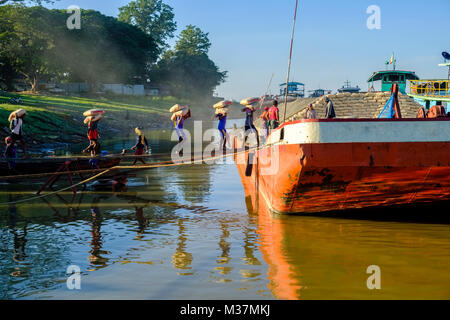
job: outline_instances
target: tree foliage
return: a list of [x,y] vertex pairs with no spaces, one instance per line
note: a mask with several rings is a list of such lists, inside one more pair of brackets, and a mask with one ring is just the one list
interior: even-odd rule
[[189,55],[195,55],[208,54],[211,44],[208,37],[210,35],[207,33],[203,33],[200,28],[193,25],[188,25],[180,34],[178,37],[178,41],[176,42],[175,49],[176,52],[183,52]]
[[143,79],[148,71],[148,66],[156,60],[157,56],[156,46],[150,37],[135,27],[119,21],[115,18],[105,16],[95,11],[82,11],[81,30],[61,30],[61,35],[58,39],[58,60],[68,69],[70,81],[87,81],[92,84],[100,82],[106,83],[123,82],[130,83],[137,78]]
[[0,34],[1,49],[0,60],[2,65],[11,68],[23,76],[31,85],[34,92],[41,76],[50,73],[53,67],[49,58],[50,52],[55,46],[50,27],[48,23],[49,15],[49,11],[41,7],[36,7],[30,8],[11,6],[4,6],[0,8],[1,17]]
[[198,28],[189,24],[186,29],[182,31],[175,46],[174,50],[168,50],[163,56],[152,73],[152,80],[156,82],[168,85],[175,96],[191,98],[197,98],[211,96],[215,88],[225,81],[227,72],[221,72],[212,60],[207,55],[209,50],[210,44],[207,33],[204,33]]
[[163,3],[162,0],[136,0],[118,9],[120,12],[118,16],[119,21],[122,21],[137,27],[151,37],[158,47],[160,52],[160,53],[167,47],[166,40],[172,37],[176,29],[176,23],[174,20],[174,16],[173,9],[168,5]]
[[94,90],[97,83],[125,82],[129,83],[138,78],[144,79],[150,66],[157,59],[157,50],[156,46],[150,37],[134,26],[119,21],[115,18],[105,16],[95,11],[82,11],[82,28],[78,30],[69,30],[65,24],[69,14],[64,10],[49,10],[40,6],[30,8],[14,5],[0,6],[0,64],[5,71],[11,69],[25,77],[34,91],[42,77],[50,78],[55,77],[69,81],[88,82]]
[[211,46],[209,35],[196,26],[188,25],[180,34],[173,49],[163,53],[167,38],[172,37],[176,27],[172,8],[166,5],[160,0],[136,0],[121,8],[119,18],[107,17],[96,11],[88,10],[81,10],[81,29],[69,30],[66,23],[70,15],[64,10],[50,10],[40,6],[28,7],[18,4],[9,4],[0,6],[0,80],[10,88],[14,78],[20,77],[28,81],[34,92],[38,88],[39,82],[49,80],[73,82],[88,82],[92,90],[96,90],[98,83],[144,83],[149,76],[152,82],[170,87],[172,95],[180,97],[198,97],[211,96],[215,88],[225,80],[227,72],[221,71],[207,55]]

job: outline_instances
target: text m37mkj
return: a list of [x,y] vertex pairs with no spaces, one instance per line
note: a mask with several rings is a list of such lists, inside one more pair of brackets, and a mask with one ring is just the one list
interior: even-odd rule
[[212,317],[214,313],[229,315],[256,315],[270,317],[270,305],[258,305],[240,304],[224,305],[223,308],[216,307],[212,307],[196,306],[189,304],[180,308],[180,315],[198,315],[207,316],[208,318]]

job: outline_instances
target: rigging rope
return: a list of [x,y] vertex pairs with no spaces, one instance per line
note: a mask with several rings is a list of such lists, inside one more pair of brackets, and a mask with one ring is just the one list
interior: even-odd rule
[[50,193],[25,199],[14,201],[2,203],[0,203],[0,206],[5,206],[17,204],[31,201],[43,198],[59,193],[86,183],[93,180],[110,171],[112,169],[108,169],[90,178],[84,180],[78,183]]

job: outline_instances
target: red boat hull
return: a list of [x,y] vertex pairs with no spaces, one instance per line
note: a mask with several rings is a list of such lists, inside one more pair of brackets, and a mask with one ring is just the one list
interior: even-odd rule
[[238,154],[235,158],[241,178],[245,185],[250,185],[262,195],[272,212],[289,214],[298,213],[313,213],[340,210],[389,206],[450,200],[450,142],[442,141],[440,142],[372,142],[277,144],[269,145],[257,151]]

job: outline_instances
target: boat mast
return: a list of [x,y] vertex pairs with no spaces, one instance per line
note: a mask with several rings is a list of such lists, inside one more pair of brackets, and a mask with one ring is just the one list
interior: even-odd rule
[[292,53],[294,36],[296,20],[298,4],[298,0],[296,0],[295,10],[294,17],[292,32],[291,36],[290,53],[288,64],[287,78],[286,81],[285,101],[284,111],[283,122],[285,122],[286,113],[287,109],[288,86],[289,84],[290,70],[292,58]]

